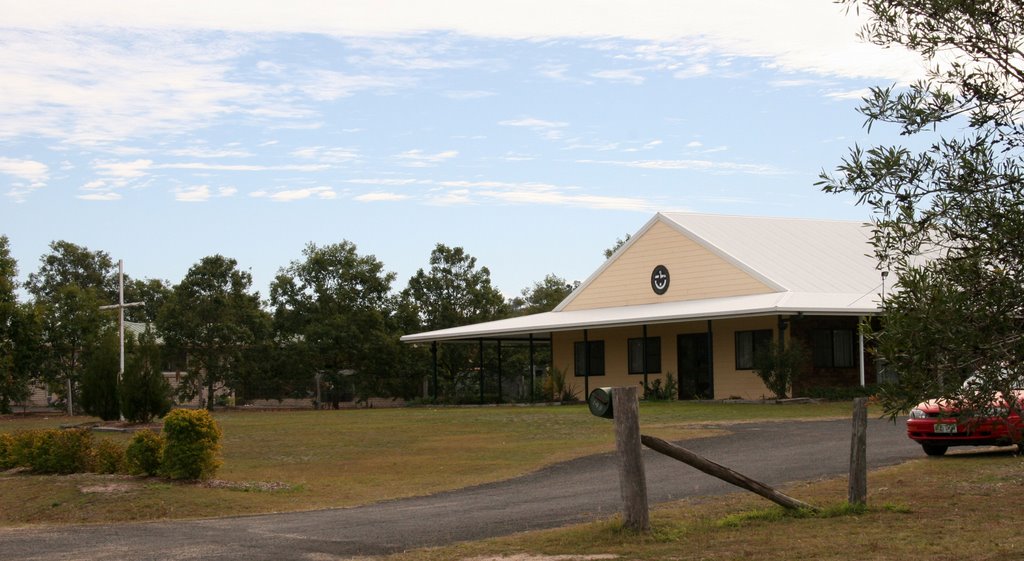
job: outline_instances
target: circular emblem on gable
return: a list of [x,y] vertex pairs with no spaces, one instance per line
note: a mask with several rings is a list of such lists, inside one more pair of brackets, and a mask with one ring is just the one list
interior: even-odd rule
[[651,276],[651,285],[654,292],[659,295],[664,295],[667,291],[670,283],[670,279],[668,269],[663,265],[658,265],[653,269]]

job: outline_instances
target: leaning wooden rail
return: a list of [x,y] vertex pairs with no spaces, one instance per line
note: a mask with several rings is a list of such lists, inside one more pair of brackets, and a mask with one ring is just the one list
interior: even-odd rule
[[700,456],[690,451],[658,438],[645,435],[641,435],[641,443],[651,449],[687,464],[703,472],[755,493],[786,508],[793,509],[804,509],[814,511],[819,510],[813,506],[788,496],[764,484],[749,478],[730,469]]

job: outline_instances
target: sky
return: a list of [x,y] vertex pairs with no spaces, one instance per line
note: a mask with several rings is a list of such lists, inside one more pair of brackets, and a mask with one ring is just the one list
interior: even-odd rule
[[0,0],[0,235],[7,235],[23,279],[37,268],[51,241],[65,240],[124,259],[127,275],[177,282],[202,257],[219,253],[236,259],[264,298],[277,270],[300,258],[306,244],[326,245],[347,239],[396,274],[395,292],[427,262],[436,243],[462,247],[491,271],[492,281],[509,298],[548,274],[583,281],[604,261],[603,250],[644,225],[657,211],[866,220],[870,212],[847,197],[821,193],[813,184],[822,170],[833,170],[851,146],[899,142],[894,130],[874,126],[869,134],[856,108],[869,87],[907,83],[920,75],[922,64],[911,52],[866,44],[855,36],[865,17],[825,0],[635,0],[482,1],[390,0],[132,1]]

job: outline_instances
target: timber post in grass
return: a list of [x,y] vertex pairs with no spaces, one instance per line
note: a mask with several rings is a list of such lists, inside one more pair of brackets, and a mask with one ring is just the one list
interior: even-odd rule
[[623,502],[623,520],[625,527],[633,531],[650,532],[648,500],[646,478],[641,453],[641,437],[640,432],[637,387],[615,387],[612,394],[616,440],[616,447],[619,457],[620,490]]
[[862,397],[854,400],[852,435],[851,442],[850,467],[848,493],[848,503],[853,504],[866,505],[867,499],[867,460],[866,456],[867,426],[867,398]]
[[816,507],[784,494],[765,484],[750,478],[688,450],[655,437],[642,434],[641,439],[644,446],[687,464],[705,473],[759,495],[788,509],[818,511]]

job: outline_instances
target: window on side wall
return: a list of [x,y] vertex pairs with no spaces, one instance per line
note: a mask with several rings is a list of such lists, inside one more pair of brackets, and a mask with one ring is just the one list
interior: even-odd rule
[[[604,340],[593,340],[586,343],[582,341],[575,342],[574,347],[574,370],[575,376],[582,377],[586,375],[593,376],[605,376]],[[585,346],[589,346],[590,363],[589,364],[589,374],[586,373]]]
[[735,348],[736,370],[749,370],[754,368],[755,357],[764,352],[769,351],[772,340],[772,330],[768,329],[764,330],[738,331],[735,334]]
[[[644,338],[632,338],[628,340],[628,370],[629,374],[644,374]],[[646,352],[647,358],[646,373],[661,373],[661,337],[648,337],[646,340]]]
[[854,349],[854,329],[817,329],[813,331],[812,351],[814,367],[827,368],[851,368],[857,365]]

